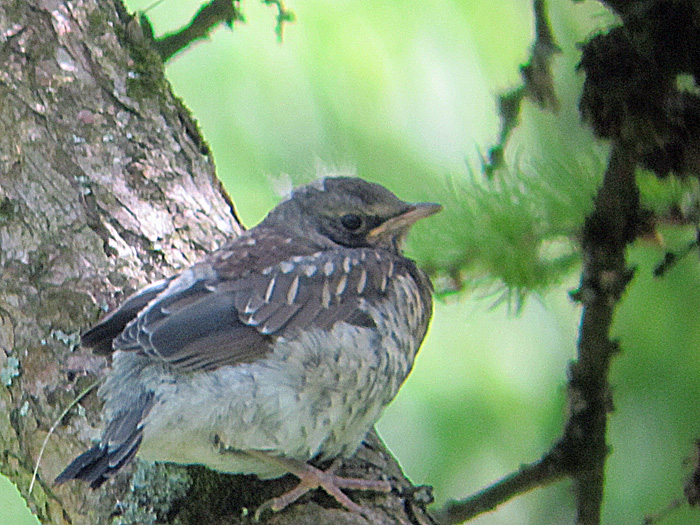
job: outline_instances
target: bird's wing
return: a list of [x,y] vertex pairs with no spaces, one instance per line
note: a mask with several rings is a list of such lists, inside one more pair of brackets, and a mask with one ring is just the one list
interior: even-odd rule
[[372,249],[352,248],[326,250],[305,256],[297,256],[266,268],[245,279],[224,282],[219,286],[222,293],[231,292],[234,296],[234,306],[242,322],[255,328],[260,334],[293,336],[297,331],[310,327],[329,328],[338,321],[344,321],[354,325],[370,327],[374,326],[374,321],[366,311],[360,308],[362,301],[372,300],[386,293],[388,284],[403,260],[386,252],[380,253]]
[[[341,320],[360,326],[373,326],[374,322],[369,314],[359,308],[362,301],[385,293],[389,281],[405,260],[383,251],[381,257],[373,249],[321,249],[301,239],[287,242],[285,238],[258,234],[254,242],[244,237],[231,243],[171,281],[126,326],[113,341],[114,350],[136,351],[170,364],[180,370],[211,370],[221,366],[253,361],[267,355],[278,336],[292,337],[298,331],[311,326],[326,328]],[[107,319],[122,319],[118,310]]]
[[169,286],[171,279],[163,279],[141,289],[126,299],[122,305],[110,313],[98,324],[81,335],[81,343],[85,346],[91,348],[98,354],[108,354],[112,352],[112,340],[119,335],[130,321],[152,300]]

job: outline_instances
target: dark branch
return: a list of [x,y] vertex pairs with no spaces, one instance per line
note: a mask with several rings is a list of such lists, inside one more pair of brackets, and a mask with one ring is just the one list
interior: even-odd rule
[[625,248],[641,230],[643,216],[639,207],[639,194],[634,175],[637,160],[623,145],[614,143],[603,183],[595,200],[595,208],[585,222],[582,241],[584,263],[580,289],[571,295],[583,305],[577,360],[571,364],[569,371],[569,417],[560,440],[541,460],[525,466],[478,493],[462,501],[448,503],[445,508],[437,513],[443,524],[459,523],[490,510],[513,497],[537,487],[544,486],[566,476],[573,477],[577,512],[577,523],[581,525],[599,524],[603,494],[604,468],[607,454],[606,435],[607,414],[613,407],[607,378],[611,358],[618,352],[617,343],[611,340],[609,334],[615,308],[633,273],[626,265]]
[[[229,27],[233,27],[234,22],[243,19],[237,0],[213,0],[201,8],[187,26],[176,32],[168,34],[153,41],[154,46],[165,62],[177,53],[188,46],[194,41],[208,37],[215,26],[224,23]],[[141,17],[142,24],[150,28],[145,16]]]
[[511,133],[519,123],[520,110],[523,99],[530,98],[542,109],[557,112],[559,108],[559,103],[554,89],[552,72],[550,67],[552,56],[561,52],[554,39],[546,12],[545,0],[533,0],[533,10],[535,17],[535,39],[532,46],[529,61],[520,66],[520,72],[524,82],[517,87],[507,91],[499,96],[499,114],[501,121],[501,126],[498,143],[489,149],[488,158],[484,160],[483,172],[486,176],[490,176],[494,171],[503,166],[504,160],[503,155],[505,147]]
[[577,361],[570,366],[569,391],[570,415],[560,447],[567,452],[574,481],[574,490],[577,508],[577,524],[599,524],[603,495],[604,467],[607,454],[606,437],[607,413],[612,410],[612,399],[607,379],[611,358],[618,350],[617,343],[611,340],[609,334],[615,308],[624,290],[632,277],[632,271],[626,266],[625,247],[637,236],[640,213],[639,206],[639,194],[635,179],[636,159],[620,142],[613,144],[604,180],[595,201],[595,209],[585,222],[582,242],[584,263],[580,290],[575,294],[584,306],[580,331]]
[[[240,0],[212,0],[211,2],[201,7],[188,25],[178,31],[171,33],[159,38],[154,38],[150,23],[145,15],[141,15],[140,20],[143,31],[152,42],[155,48],[161,56],[164,62],[197,40],[207,38],[212,30],[222,22],[231,28],[236,21],[245,21],[240,8]],[[262,0],[267,5],[273,5],[277,11],[275,32],[280,42],[282,40],[284,24],[294,20],[294,14],[285,8],[282,0]]]
[[535,488],[547,485],[563,477],[565,473],[561,467],[561,462],[557,457],[557,451],[555,448],[551,453],[536,462],[521,466],[519,470],[508,475],[495,483],[464,500],[457,502],[449,502],[445,508],[435,513],[436,520],[443,525],[450,525],[464,522],[480,514],[494,510],[497,506],[517,495],[525,493]]

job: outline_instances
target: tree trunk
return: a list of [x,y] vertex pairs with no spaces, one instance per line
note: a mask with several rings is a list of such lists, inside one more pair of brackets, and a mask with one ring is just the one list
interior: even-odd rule
[[[56,486],[51,482],[75,455],[85,450],[100,433],[100,403],[93,388],[61,418],[63,411],[109,369],[109,362],[79,347],[79,333],[140,286],[191,265],[205,253],[241,231],[231,202],[214,173],[213,161],[189,114],[171,92],[160,59],[119,0],[0,0],[0,277],[0,411],[1,471],[15,482],[42,523],[248,523],[257,505],[295,484],[291,476],[264,483],[253,477],[223,475],[198,467],[137,463],[95,492],[79,481]],[[344,468],[345,475],[377,475],[380,469],[397,487],[391,495],[352,494],[356,502],[372,507],[384,523],[429,523],[417,494],[375,436]],[[269,523],[365,523],[364,518],[344,512],[318,490],[292,508],[268,518]],[[48,435],[35,484],[29,494],[33,470]]]

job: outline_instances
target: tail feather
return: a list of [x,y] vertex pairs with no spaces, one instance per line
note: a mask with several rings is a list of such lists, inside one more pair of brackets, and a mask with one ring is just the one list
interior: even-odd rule
[[54,480],[57,485],[73,479],[78,479],[89,482],[92,488],[98,488],[108,477],[107,473],[108,469],[108,456],[106,448],[101,445],[96,445],[73,460],[59,476]]
[[115,450],[110,451],[107,447],[101,444],[95,446],[73,460],[59,476],[57,476],[54,482],[60,484],[73,479],[78,479],[89,483],[92,489],[97,489],[107,480],[125,465],[134,458],[142,439],[139,434],[134,440],[119,447]]
[[78,479],[90,483],[91,488],[96,489],[125,465],[133,459],[142,441],[142,424],[154,401],[154,395],[151,391],[143,394],[127,410],[117,413],[107,426],[101,442],[73,460],[54,481],[59,484],[74,479]]

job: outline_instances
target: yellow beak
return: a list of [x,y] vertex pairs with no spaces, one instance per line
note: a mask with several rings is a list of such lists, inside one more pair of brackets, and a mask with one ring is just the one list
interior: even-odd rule
[[437,213],[443,209],[442,205],[434,203],[417,203],[409,205],[407,210],[398,215],[387,220],[370,231],[367,235],[367,239],[375,238],[387,233],[400,231],[409,227],[419,220]]

